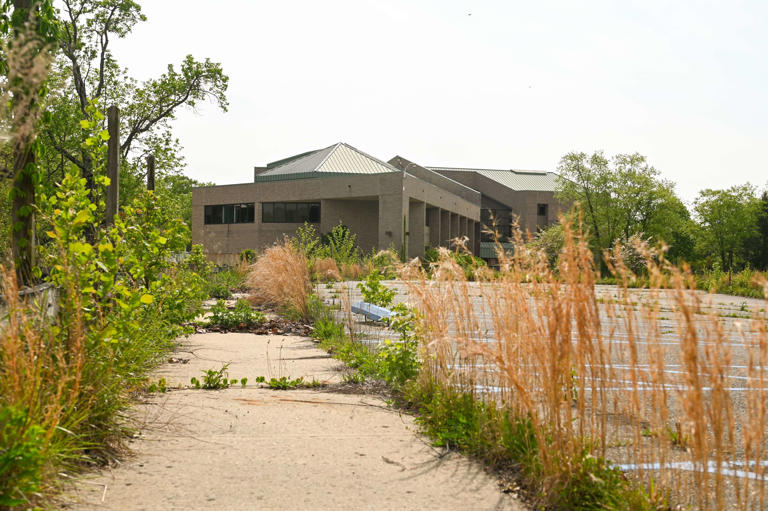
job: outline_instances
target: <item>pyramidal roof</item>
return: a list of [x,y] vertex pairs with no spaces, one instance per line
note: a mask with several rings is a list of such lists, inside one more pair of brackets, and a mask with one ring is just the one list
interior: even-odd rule
[[315,173],[322,174],[375,174],[395,172],[400,172],[398,169],[347,144],[341,142],[325,148],[302,154],[268,165],[268,170],[262,172],[256,176],[256,181],[298,178],[302,175]]
[[524,171],[509,169],[490,169],[468,168],[444,167],[427,167],[428,169],[445,174],[450,174],[450,172],[474,172],[483,176],[511,189],[519,191],[554,191],[559,175],[553,172],[543,171]]

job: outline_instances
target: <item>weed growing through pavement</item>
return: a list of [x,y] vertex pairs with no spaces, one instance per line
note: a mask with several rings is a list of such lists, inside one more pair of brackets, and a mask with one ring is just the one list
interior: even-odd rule
[[265,316],[260,312],[252,309],[250,303],[246,300],[241,299],[237,301],[233,310],[228,309],[224,300],[218,300],[216,304],[212,306],[210,310],[211,314],[206,324],[210,327],[217,327],[226,330],[231,330],[244,329],[261,324],[265,321]]

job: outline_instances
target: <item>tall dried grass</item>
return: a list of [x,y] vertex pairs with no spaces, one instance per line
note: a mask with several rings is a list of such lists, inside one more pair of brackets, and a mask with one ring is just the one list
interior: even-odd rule
[[423,341],[425,367],[420,377],[424,386],[436,381],[502,407],[509,416],[532,421],[536,437],[537,483],[557,506],[557,492],[568,486],[588,456],[624,468],[630,478],[645,486],[658,505],[669,494],[673,501],[703,509],[765,509],[768,383],[768,343],[766,301],[755,305],[748,314],[736,314],[712,302],[711,296],[695,291],[695,280],[689,269],[668,264],[662,252],[645,250],[650,290],[629,290],[635,275],[626,267],[618,247],[606,258],[618,285],[611,288],[595,288],[598,272],[584,235],[565,224],[565,243],[556,272],[548,267],[546,254],[526,246],[519,235],[514,255],[499,254],[501,272],[478,274],[478,282],[469,282],[454,260],[442,256],[431,281],[419,267],[408,268],[406,284],[411,298],[421,312],[419,328]]
[[311,292],[312,286],[306,258],[303,252],[296,249],[286,240],[281,244],[275,245],[267,249],[257,260],[253,265],[247,278],[246,283],[251,292],[251,299],[254,303],[278,307],[287,310],[294,311],[305,319],[308,315],[308,298]]
[[361,264],[355,263],[343,263],[341,266],[341,277],[345,280],[358,280],[367,273],[366,269]]
[[83,340],[82,324],[74,323],[72,341],[67,347],[55,342],[49,329],[43,327],[46,318],[20,299],[15,273],[0,267],[0,293],[2,297],[5,320],[0,325],[0,382],[0,405],[13,405],[26,411],[30,418],[35,418],[45,430],[47,440],[54,433],[63,411],[76,403],[78,398],[77,384],[82,376]]
[[333,258],[319,258],[314,260],[311,273],[316,276],[317,279],[324,282],[333,281],[340,281],[342,278],[340,271],[337,264]]

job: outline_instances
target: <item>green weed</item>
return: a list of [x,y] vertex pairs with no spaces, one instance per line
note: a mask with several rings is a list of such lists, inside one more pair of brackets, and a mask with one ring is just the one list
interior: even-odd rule
[[165,378],[160,378],[157,383],[151,383],[147,388],[147,393],[157,393],[155,392],[163,393],[167,392],[167,383]]
[[273,390],[289,390],[305,386],[304,378],[300,377],[295,379],[290,379],[287,377],[283,376],[279,378],[271,378],[267,383],[268,387]]
[[211,315],[207,323],[208,326],[212,326],[227,330],[243,329],[258,325],[265,321],[265,316],[261,312],[253,310],[248,301],[242,299],[237,301],[234,310],[229,310],[226,306],[224,300],[219,300],[211,309]]
[[[195,377],[191,378],[190,382],[196,389],[215,390],[227,388],[232,384],[228,378],[228,368],[229,364],[224,364],[219,370],[211,369],[203,371],[202,381]],[[235,384],[238,380],[234,380]]]

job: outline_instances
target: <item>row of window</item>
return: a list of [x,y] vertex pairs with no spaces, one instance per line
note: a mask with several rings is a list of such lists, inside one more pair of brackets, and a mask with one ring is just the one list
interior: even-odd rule
[[[315,223],[320,221],[320,203],[314,202],[264,202],[262,206],[262,223]],[[253,223],[255,219],[254,203],[243,203],[239,204],[217,205],[206,205],[204,211],[204,224],[224,224]],[[511,210],[505,209],[481,209],[481,221],[486,225],[491,225],[494,220],[498,228],[503,231],[510,228],[509,224],[511,216]],[[537,204],[537,216],[548,216],[548,204]]]
[[[320,203],[314,202],[310,203],[262,202],[262,223],[315,223],[320,221]],[[240,204],[214,205],[205,205],[204,210],[204,225],[226,224],[253,223],[255,219],[255,208],[254,203],[242,203]]]

